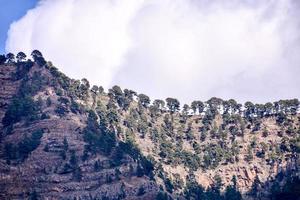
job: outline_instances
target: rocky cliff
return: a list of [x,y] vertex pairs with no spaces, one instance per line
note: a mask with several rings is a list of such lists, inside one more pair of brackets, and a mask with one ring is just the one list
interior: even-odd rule
[[225,101],[214,97],[206,102],[194,101],[191,106],[185,105],[180,111],[178,100],[169,97],[166,101],[156,100],[151,103],[148,96],[116,86],[106,92],[101,87],[91,86],[85,78],[80,81],[69,78],[60,72],[49,62],[44,61],[43,56],[34,56],[34,61],[8,62],[0,65],[0,113],[1,127],[0,148],[0,199],[157,199],[189,199],[210,198],[234,199],[229,196],[247,199],[269,199],[276,192],[280,192],[286,183],[299,177],[300,127],[300,116],[297,110],[300,103],[296,100],[280,101],[264,105],[247,102],[244,107],[233,100]]

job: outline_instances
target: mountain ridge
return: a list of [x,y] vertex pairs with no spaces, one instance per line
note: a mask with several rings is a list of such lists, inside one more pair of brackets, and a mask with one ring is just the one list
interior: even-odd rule
[[[180,110],[180,102],[174,98],[150,101],[149,96],[115,86],[106,93],[102,87],[95,86],[91,87],[87,79],[77,80],[71,79],[60,72],[50,62],[46,62],[41,53],[36,50],[32,52],[33,61],[27,60],[21,52],[16,57],[16,62],[13,53],[0,58],[1,102],[0,110],[1,128],[1,171],[4,175],[0,179],[2,198],[21,199],[25,198],[58,199],[190,199],[258,199],[270,199],[274,193],[271,188],[278,183],[279,191],[283,188],[282,184],[299,179],[300,117],[298,111],[300,102],[296,99],[279,101],[274,103],[258,104],[247,102],[243,106],[233,100],[224,101],[218,98],[212,98],[206,102],[194,101],[190,106],[186,104]],[[282,177],[278,178],[279,173]]]

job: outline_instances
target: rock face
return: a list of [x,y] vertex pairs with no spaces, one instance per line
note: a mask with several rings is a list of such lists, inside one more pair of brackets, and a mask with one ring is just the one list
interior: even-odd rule
[[[232,178],[236,176],[236,189],[241,192],[244,199],[269,198],[274,184],[284,185],[288,178],[299,176],[299,155],[300,143],[299,114],[284,113],[284,116],[273,114],[261,117],[253,116],[249,119],[238,111],[227,114],[220,112],[210,113],[215,102],[207,102],[208,107],[205,114],[193,114],[189,111],[169,111],[158,101],[150,106],[146,97],[129,90],[122,91],[117,85],[106,93],[96,86],[91,89],[87,80],[78,81],[70,79],[48,63],[41,66],[36,62],[26,68],[26,62],[0,65],[0,126],[1,130],[0,147],[0,199],[151,199],[190,198],[186,193],[189,184],[194,181],[205,188],[209,188],[216,184],[216,176],[221,178],[220,191],[225,192],[227,186],[232,185]],[[255,185],[255,194],[250,193]],[[11,99],[21,99],[15,102]]]
[[[16,66],[12,65],[2,65],[0,69],[0,114],[0,120],[2,121],[3,118],[7,108],[13,96],[16,94],[19,87],[20,81],[13,81],[12,74],[13,73],[16,71]],[[0,127],[2,124],[1,122]]]
[[[1,128],[1,141],[0,180],[0,199],[25,199],[36,194],[39,199],[103,199],[107,197],[110,199],[138,199],[142,197],[144,199],[154,199],[158,189],[157,185],[146,176],[137,176],[136,171],[137,164],[133,159],[129,157],[123,160],[119,166],[113,166],[110,156],[98,155],[90,156],[88,160],[82,161],[81,157],[83,156],[85,143],[83,139],[82,130],[86,125],[87,114],[69,114],[63,117],[59,117],[53,112],[52,107],[42,107],[51,116],[47,119],[37,120],[27,123],[19,122],[14,124],[11,132],[7,134],[7,128]],[[9,143],[16,144],[37,130],[43,130],[43,135],[37,148],[32,151],[25,160],[21,160],[14,159],[8,164],[4,157],[5,144]],[[1,121],[13,96],[17,94],[20,81],[13,81],[12,75],[15,70],[15,66],[10,66],[6,65],[0,67],[0,79],[1,83],[0,98],[1,102],[0,115]],[[77,164],[80,169],[80,178],[75,177],[76,169],[70,169],[67,167],[72,155],[73,151]],[[56,97],[51,93],[52,89],[50,86],[41,90],[37,95],[42,95],[45,100],[47,95],[54,100]],[[95,170],[95,162],[99,162],[99,169]],[[30,70],[41,70],[36,65]],[[65,149],[64,141],[67,141],[67,149]],[[143,193],[139,194],[140,188],[143,188]]]

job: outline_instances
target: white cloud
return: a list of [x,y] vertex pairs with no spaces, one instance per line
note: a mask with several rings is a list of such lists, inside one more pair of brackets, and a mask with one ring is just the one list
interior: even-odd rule
[[300,71],[299,43],[300,39],[298,4],[293,0],[278,0],[246,1],[242,2],[235,0],[226,1],[160,0],[133,0],[129,1],[111,0],[43,0],[37,7],[31,10],[21,19],[11,25],[7,39],[6,50],[12,52],[25,51],[29,54],[32,49],[40,49],[46,58],[50,60],[69,76],[77,78],[85,77],[95,84],[100,84],[106,87],[118,84],[122,87],[127,87],[148,94],[154,98],[165,98],[169,96],[177,97],[185,102],[197,99],[205,100],[213,96],[218,96],[224,98],[235,98],[241,101],[250,100],[262,102],[285,98],[300,97],[300,91],[298,87],[300,80],[297,76]]
[[139,6],[139,2],[137,1],[131,3],[123,1],[103,1],[91,0],[87,1],[81,0],[44,0],[35,8],[31,10],[20,20],[12,24],[8,35],[9,35],[6,46],[7,51],[11,51],[16,52],[22,50],[29,53],[34,49],[39,49],[43,53],[45,58],[49,59],[63,71],[72,77],[80,78],[85,77],[89,78],[92,82],[101,84],[108,86],[117,68],[122,64],[124,56],[131,46],[132,41],[128,33],[129,24],[136,10]]

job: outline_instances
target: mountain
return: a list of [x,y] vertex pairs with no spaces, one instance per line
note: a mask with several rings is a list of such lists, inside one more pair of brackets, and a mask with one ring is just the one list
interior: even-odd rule
[[243,105],[233,100],[224,100],[214,97],[204,102],[195,100],[189,105],[180,106],[180,102],[175,98],[151,101],[147,95],[115,86],[106,91],[100,86],[91,86],[87,79],[73,80],[62,73],[50,62],[46,62],[40,51],[34,50],[32,54],[33,60],[26,60],[26,55],[20,51],[16,57],[12,54],[0,57],[0,131],[0,199],[296,199],[300,197],[299,171],[300,161],[299,157],[300,147],[300,124],[299,103],[298,99],[284,100],[263,104],[254,104],[248,101]]

